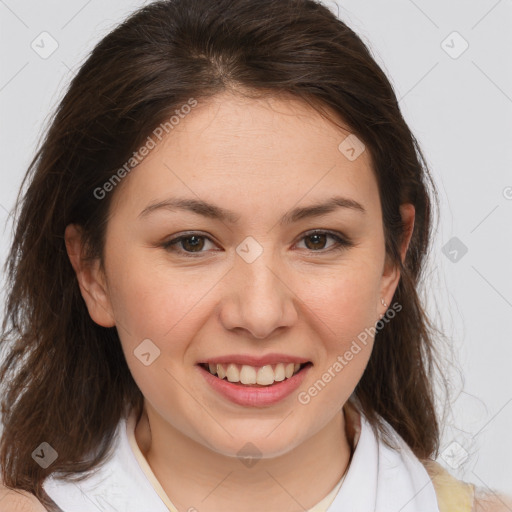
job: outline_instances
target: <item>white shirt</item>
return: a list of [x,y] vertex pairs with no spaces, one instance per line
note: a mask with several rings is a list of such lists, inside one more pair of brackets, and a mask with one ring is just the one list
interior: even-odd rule
[[[391,449],[376,437],[365,417],[360,415],[356,431],[355,449],[348,470],[328,495],[307,512],[439,512],[434,488],[426,470],[399,435],[385,422],[399,446],[398,450]],[[111,456],[105,463],[98,467],[82,482],[66,482],[57,480],[54,473],[43,484],[46,491],[64,512],[178,512],[163,489],[137,445],[134,432],[137,419],[133,413],[120,420],[111,452]],[[197,511],[201,509],[200,504],[196,504]]]

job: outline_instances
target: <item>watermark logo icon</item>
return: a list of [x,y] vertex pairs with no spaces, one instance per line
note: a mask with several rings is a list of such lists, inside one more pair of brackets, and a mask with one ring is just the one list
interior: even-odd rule
[[263,248],[252,236],[248,236],[237,246],[236,251],[239,255],[247,263],[251,263],[255,261],[263,252]]
[[252,468],[261,458],[262,454],[260,450],[251,442],[247,442],[237,453],[239,460],[248,468]]
[[138,345],[134,351],[134,355],[146,366],[151,365],[160,355],[160,349],[149,339],[145,339]]
[[355,134],[351,134],[341,142],[338,147],[339,151],[350,161],[355,161],[365,150],[365,145]]
[[44,469],[48,468],[58,457],[57,451],[47,442],[43,442],[33,451],[31,455],[34,460]]
[[52,35],[45,31],[42,31],[31,43],[31,48],[43,59],[47,59],[58,49],[59,45],[58,43]]
[[469,48],[469,44],[465,38],[457,31],[452,31],[441,43],[441,48],[453,59],[457,59]]
[[453,469],[458,469],[465,461],[469,455],[462,445],[455,441],[454,441],[447,446],[447,447],[441,454],[441,458]]
[[457,237],[453,237],[442,247],[442,252],[448,259],[454,263],[458,263],[462,258],[468,251],[468,247]]

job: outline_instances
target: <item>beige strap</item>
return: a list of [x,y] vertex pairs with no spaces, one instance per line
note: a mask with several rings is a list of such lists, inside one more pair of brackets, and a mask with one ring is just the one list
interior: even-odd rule
[[453,476],[438,463],[432,460],[422,460],[423,463],[431,479],[435,489],[440,512],[472,512],[475,493],[475,485],[457,479]]

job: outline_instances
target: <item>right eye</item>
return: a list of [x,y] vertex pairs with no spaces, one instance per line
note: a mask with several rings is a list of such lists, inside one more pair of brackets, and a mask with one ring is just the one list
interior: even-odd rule
[[[207,236],[194,233],[179,236],[165,242],[161,245],[164,249],[170,252],[180,254],[186,257],[199,257],[193,254],[199,255],[203,252],[207,252],[201,250],[205,244],[204,240],[211,241]],[[177,246],[181,246],[182,250],[178,250]]]

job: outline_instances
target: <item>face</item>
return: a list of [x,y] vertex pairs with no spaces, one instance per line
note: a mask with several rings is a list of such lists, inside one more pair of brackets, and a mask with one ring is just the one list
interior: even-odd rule
[[[74,250],[74,226],[67,229],[68,248],[92,319],[100,325],[117,327],[128,366],[152,413],[183,435],[222,454],[234,456],[246,442],[253,442],[265,458],[276,456],[294,448],[324,428],[341,409],[361,377],[373,347],[371,329],[385,311],[381,298],[389,305],[400,276],[394,266],[387,265],[379,193],[367,150],[354,160],[337,147],[351,133],[334,126],[308,106],[296,100],[246,99],[225,93],[196,106],[115,189],[107,231],[103,274],[98,267],[82,269]],[[293,378],[283,378],[279,363],[302,365]],[[248,382],[255,377],[275,384],[245,385],[227,382],[239,378],[238,369]],[[210,362],[215,372],[219,361],[229,376],[222,380],[199,365]],[[327,208],[311,209],[312,205],[331,205]],[[354,344],[366,332],[366,342]]]

